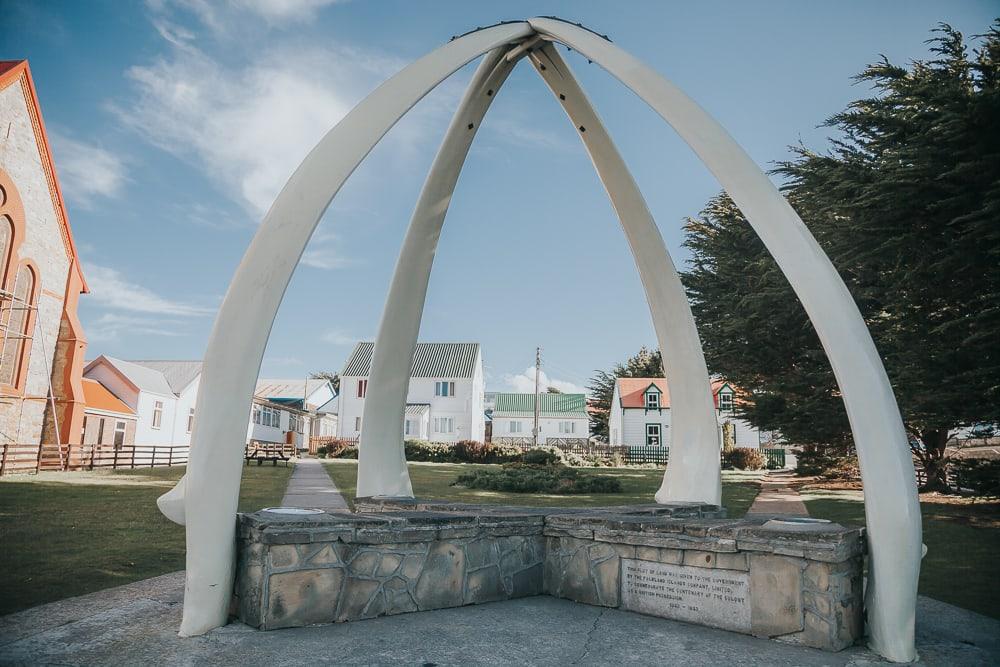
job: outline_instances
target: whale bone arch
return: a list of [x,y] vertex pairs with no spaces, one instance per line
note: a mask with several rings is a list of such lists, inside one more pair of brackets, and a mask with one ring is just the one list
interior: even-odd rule
[[491,104],[517,60],[529,53],[536,70],[561,104],[580,135],[621,222],[643,284],[661,351],[671,402],[671,461],[655,499],[659,502],[688,501],[722,504],[718,428],[710,381],[696,325],[679,276],[655,222],[627,166],[569,68],[549,42],[539,46],[532,40],[504,55],[495,51],[484,57],[454,115],[418,198],[390,286],[374,347],[362,421],[357,490],[358,496],[412,496],[399,425],[403,422],[411,368],[436,247],[454,190],[475,136]]
[[177,487],[157,501],[166,516],[187,526],[187,571],[181,636],[200,634],[224,624],[233,582],[235,526],[245,420],[269,332],[286,286],[318,221],[345,180],[393,124],[438,83],[466,63],[488,51],[538,34],[573,48],[612,74],[651,106],[684,139],[717,178],[756,231],[797,294],[817,332],[840,386],[857,448],[865,490],[870,559],[867,598],[870,647],[888,659],[902,662],[915,660],[914,638],[916,587],[922,548],[920,518],[912,460],[892,389],[867,327],[843,281],[797,214],[758,167],[721,126],[686,95],[646,65],[592,32],[556,19],[539,18],[509,23],[468,33],[426,55],[385,82],[331,129],[308,155],[279,194],[246,252],[221,306],[206,350],[188,471]]

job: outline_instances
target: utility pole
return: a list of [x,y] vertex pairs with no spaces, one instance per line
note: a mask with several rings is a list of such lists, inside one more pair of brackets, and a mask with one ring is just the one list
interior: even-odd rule
[[536,347],[535,374],[534,416],[533,435],[533,446],[538,447],[539,419],[540,412],[539,389],[540,367],[540,347]]

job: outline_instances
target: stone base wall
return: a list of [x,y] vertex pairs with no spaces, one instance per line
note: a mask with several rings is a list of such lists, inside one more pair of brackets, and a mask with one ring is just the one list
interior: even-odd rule
[[[589,604],[617,607],[833,651],[849,646],[862,636],[862,542],[860,529],[851,530],[829,523],[788,525],[762,518],[736,521],[710,520],[639,519],[632,517],[549,516],[545,526],[546,552],[543,587],[547,594]],[[635,603],[622,600],[629,588],[640,593]],[[676,577],[688,578],[688,583],[675,584]]]
[[837,651],[855,642],[862,634],[862,535],[860,529],[847,529],[834,524],[787,524],[760,518],[728,521],[722,508],[694,503],[581,509],[484,506],[404,499],[357,500],[357,513],[282,514],[265,511],[240,516],[235,608],[240,619],[253,627],[269,629],[354,620],[544,594],[590,604],[624,609]]

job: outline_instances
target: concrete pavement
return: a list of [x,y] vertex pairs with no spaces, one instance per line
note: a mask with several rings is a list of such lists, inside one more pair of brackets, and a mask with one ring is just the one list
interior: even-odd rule
[[348,510],[348,505],[320,461],[316,459],[299,457],[297,460],[285,494],[282,500],[282,506],[287,507],[314,508],[326,510]]
[[[0,665],[199,665],[247,667],[258,665],[682,665],[690,666],[757,665],[852,667],[885,663],[862,647],[830,653],[612,609],[590,606],[544,596],[339,624],[261,632],[236,623],[195,638],[178,638],[184,573],[175,573],[38,607],[0,618]],[[918,607],[918,647],[923,665],[956,667],[1000,664],[1000,621],[921,597]]]

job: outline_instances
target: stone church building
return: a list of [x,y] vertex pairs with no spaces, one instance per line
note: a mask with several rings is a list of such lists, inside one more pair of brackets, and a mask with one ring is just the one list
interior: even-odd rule
[[88,291],[72,236],[32,78],[26,61],[0,61],[0,442],[15,444],[79,444],[85,408],[82,369],[86,343],[77,314],[78,299]]

